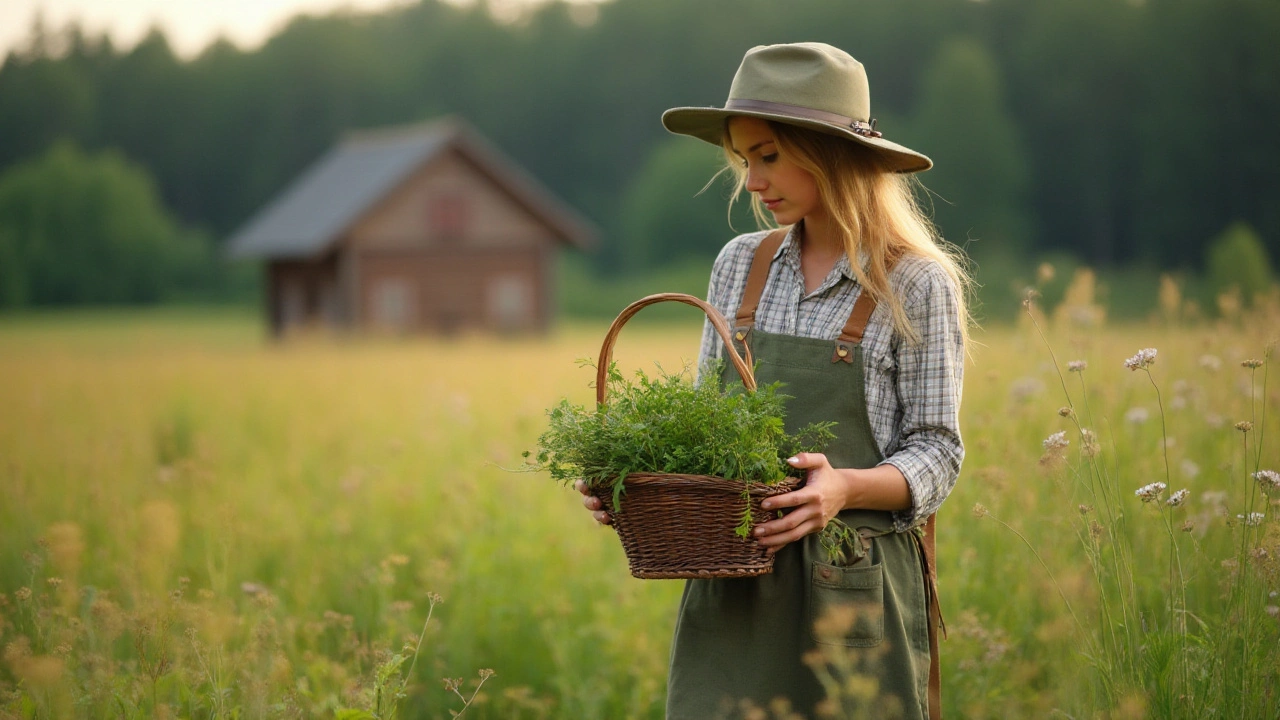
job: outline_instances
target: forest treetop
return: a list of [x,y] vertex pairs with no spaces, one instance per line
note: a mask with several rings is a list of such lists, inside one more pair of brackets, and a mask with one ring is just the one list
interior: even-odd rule
[[869,68],[873,110],[887,136],[928,153],[939,165],[923,176],[945,235],[975,253],[1067,251],[1098,265],[1140,261],[1164,267],[1197,268],[1205,261],[1205,243],[1237,220],[1255,227],[1273,258],[1280,255],[1280,133],[1280,4],[1270,0],[894,0],[704,0],[612,0],[588,14],[554,1],[513,22],[496,20],[484,2],[464,7],[433,0],[383,11],[296,18],[261,47],[248,51],[218,42],[188,61],[176,56],[161,32],[125,49],[72,28],[33,36],[0,67],[0,172],[67,139],[86,149],[116,148],[153,175],[164,202],[182,222],[224,238],[346,130],[461,114],[605,230],[606,248],[595,262],[616,271],[628,257],[655,264],[682,254],[709,256],[731,236],[717,188],[691,199],[715,170],[716,157],[702,148],[662,152],[671,145],[657,119],[667,106],[719,104],[743,52],[754,44],[813,39],[846,48]]

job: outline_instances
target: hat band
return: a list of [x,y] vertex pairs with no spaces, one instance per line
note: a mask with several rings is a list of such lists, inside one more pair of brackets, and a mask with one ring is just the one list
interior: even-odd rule
[[724,109],[767,113],[783,115],[849,128],[856,134],[879,139],[883,134],[874,129],[876,122],[873,118],[869,123],[838,114],[806,107],[768,101],[731,99],[726,102]]

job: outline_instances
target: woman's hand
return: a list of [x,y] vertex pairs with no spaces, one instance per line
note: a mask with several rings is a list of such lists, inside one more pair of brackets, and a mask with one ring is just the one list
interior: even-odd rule
[[583,495],[583,504],[592,514],[595,520],[602,525],[608,525],[612,523],[612,517],[603,509],[603,505],[600,500],[591,494],[588,486],[583,480],[579,479],[574,484],[575,489]]
[[832,518],[845,508],[849,498],[849,481],[831,466],[825,455],[820,453],[801,453],[787,461],[792,467],[808,470],[806,485],[792,492],[765,499],[761,504],[764,509],[771,511],[787,508],[795,508],[783,517],[757,525],[753,533],[759,543],[773,550],[810,534],[820,532]]

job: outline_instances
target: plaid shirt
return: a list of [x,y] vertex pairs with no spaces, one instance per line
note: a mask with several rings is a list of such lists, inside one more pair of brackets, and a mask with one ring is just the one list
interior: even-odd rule
[[[882,302],[870,317],[862,342],[867,406],[871,428],[886,463],[896,466],[907,480],[912,500],[912,509],[893,513],[898,532],[920,524],[939,508],[956,483],[964,453],[958,421],[964,359],[954,284],[940,266],[926,258],[909,256],[898,261],[889,278],[922,342],[914,346],[892,330],[889,308]],[[817,290],[805,295],[798,240],[793,229],[776,253],[756,314],[756,327],[764,332],[830,340],[837,339],[861,290],[846,256],[842,256]],[[732,321],[741,300],[754,252],[768,231],[739,235],[722,249],[713,267],[707,301]],[[720,355],[722,342],[708,321],[704,327],[699,368]]]

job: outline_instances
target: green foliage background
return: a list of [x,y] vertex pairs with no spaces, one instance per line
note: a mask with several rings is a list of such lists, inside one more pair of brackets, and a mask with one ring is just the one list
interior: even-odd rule
[[217,42],[192,59],[177,57],[160,31],[125,49],[76,28],[34,28],[26,44],[0,64],[0,174],[68,140],[91,154],[111,147],[148,172],[177,222],[221,242],[347,129],[426,120],[447,113],[462,115],[603,229],[604,246],[586,265],[594,274],[633,275],[692,260],[706,263],[730,236],[719,184],[694,197],[714,170],[714,152],[689,139],[668,139],[657,118],[667,106],[720,104],[742,53],[754,43],[821,40],[847,49],[866,64],[881,130],[937,158],[939,166],[923,176],[944,235],[972,252],[985,285],[999,293],[1021,282],[1040,255],[1065,253],[1088,265],[1200,272],[1209,241],[1237,221],[1252,227],[1269,257],[1279,254],[1280,138],[1273,130],[1280,118],[1280,5],[1270,0],[987,0],[797,0],[783,4],[767,0],[615,0],[581,7],[551,1],[498,21],[483,1],[466,6],[423,0],[379,12],[297,17],[258,49]]
[[41,157],[16,164],[0,177],[0,307],[8,306],[146,302],[215,297],[235,283],[228,271],[212,263],[213,246],[205,235],[180,228],[161,203],[152,180],[145,171],[113,149],[87,155],[62,140]]

